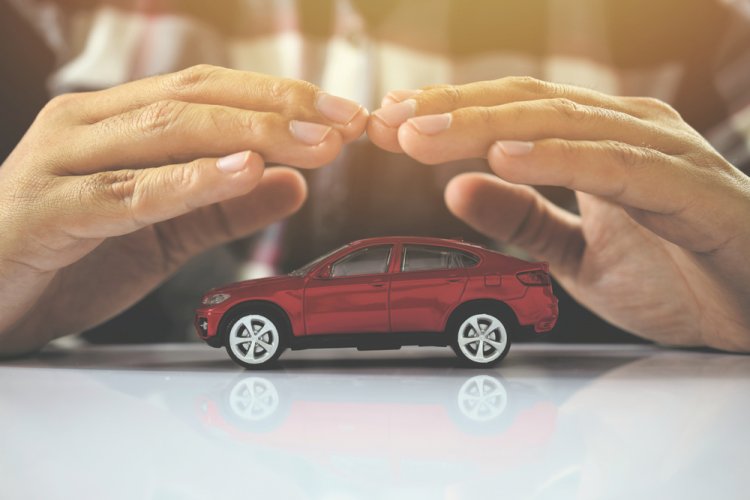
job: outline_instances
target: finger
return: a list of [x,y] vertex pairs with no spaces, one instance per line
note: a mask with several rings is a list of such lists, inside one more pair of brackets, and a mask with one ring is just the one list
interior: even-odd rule
[[478,231],[494,239],[522,247],[537,259],[549,261],[552,271],[559,276],[575,275],[584,245],[579,218],[551,203],[532,188],[510,184],[488,174],[466,173],[454,177],[448,184],[445,191],[446,203],[451,212]]
[[398,141],[404,152],[421,162],[431,164],[483,156],[497,139],[532,141],[551,137],[572,140],[603,140],[608,139],[634,145],[644,145],[644,138],[653,138],[648,146],[670,154],[682,153],[685,149],[686,139],[681,132],[668,129],[657,123],[646,121],[618,111],[579,104],[564,98],[520,102],[490,107],[467,107],[448,113],[421,116],[409,119],[398,129]]
[[[395,152],[402,152],[395,134],[399,126],[411,117],[444,113],[467,107],[482,107],[542,99],[566,99],[582,105],[600,107],[643,118],[652,115],[653,100],[641,99],[634,100],[611,96],[581,87],[547,82],[528,77],[508,77],[493,81],[477,82],[461,85],[441,85],[423,88],[419,92],[403,90],[391,91],[384,99],[384,106],[374,112],[367,125],[367,136],[377,145],[384,149]],[[663,103],[660,107],[665,112],[669,107]]]
[[[259,155],[246,151],[219,159],[205,158],[182,164],[177,164],[139,170],[122,170],[65,178],[54,195],[62,209],[63,225],[71,236],[81,239],[88,238],[102,238],[121,235],[192,211],[197,208],[237,197],[248,193],[259,183],[263,170],[263,161]],[[71,207],[70,199],[77,200]]]
[[249,194],[218,203],[199,208],[189,213],[159,224],[159,231],[163,236],[165,257],[168,269],[175,269],[192,257],[217,245],[244,237],[297,211],[305,200],[307,193],[305,180],[300,173],[293,169],[283,167],[267,168],[258,184]]
[[334,127],[347,138],[352,139],[361,135],[367,122],[368,112],[360,105],[352,101],[323,92],[316,86],[308,82],[206,65],[198,65],[172,74],[155,76],[131,82],[104,90],[90,93],[82,106],[81,112],[87,122],[91,123],[163,100],[177,100],[196,103],[215,104],[264,112],[276,112],[298,120],[324,123]]
[[133,168],[163,164],[167,162],[182,162],[203,157],[217,157],[248,149],[260,154],[266,161],[301,167],[316,167],[331,162],[340,152],[343,140],[338,131],[327,125],[288,119],[276,113],[250,111],[224,106],[188,103],[182,101],[164,100],[115,116],[89,126],[61,147],[67,151],[66,156],[76,173],[88,173],[107,169]]
[[648,148],[634,146],[614,141],[571,141],[560,139],[546,139],[534,142],[502,141],[494,144],[489,150],[488,159],[491,169],[502,179],[517,184],[560,186],[606,198],[612,201],[632,207],[664,214],[678,212],[688,205],[690,199],[704,191],[700,186],[700,176],[682,160]]

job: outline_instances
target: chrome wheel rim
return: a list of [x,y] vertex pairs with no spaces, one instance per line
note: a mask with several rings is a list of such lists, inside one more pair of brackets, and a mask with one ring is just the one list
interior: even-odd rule
[[504,412],[507,405],[508,399],[507,393],[502,383],[495,378],[487,375],[479,375],[469,379],[463,384],[458,393],[458,406],[463,415],[474,421],[481,422],[486,422],[494,419],[500,416]]
[[247,421],[260,421],[274,414],[279,406],[279,395],[273,383],[266,379],[259,377],[247,377],[235,384],[229,395],[229,405],[235,416]]
[[278,349],[280,341],[278,330],[270,319],[261,315],[247,315],[237,320],[232,327],[229,334],[229,341],[230,349],[238,359],[250,364],[261,364],[270,359]]
[[489,363],[499,358],[505,350],[508,342],[506,329],[500,320],[493,316],[486,314],[475,314],[466,319],[461,325],[458,332],[458,346],[462,353],[471,361],[477,363]]

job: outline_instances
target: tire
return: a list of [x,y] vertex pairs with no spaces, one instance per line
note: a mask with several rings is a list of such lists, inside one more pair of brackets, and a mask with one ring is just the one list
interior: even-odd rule
[[269,307],[257,306],[258,307],[249,306],[233,311],[225,324],[224,343],[226,350],[232,360],[239,365],[247,369],[261,369],[266,368],[274,364],[286,347],[288,332],[287,323],[278,312]]
[[463,364],[472,367],[485,367],[497,365],[509,352],[511,344],[508,322],[503,320],[497,313],[478,310],[474,309],[460,316],[457,321],[453,322],[448,334],[454,351]]

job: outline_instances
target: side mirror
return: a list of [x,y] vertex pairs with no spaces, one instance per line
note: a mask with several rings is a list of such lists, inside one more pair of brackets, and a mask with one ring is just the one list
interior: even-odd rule
[[331,265],[329,264],[322,269],[317,273],[316,278],[321,279],[330,279],[331,277]]

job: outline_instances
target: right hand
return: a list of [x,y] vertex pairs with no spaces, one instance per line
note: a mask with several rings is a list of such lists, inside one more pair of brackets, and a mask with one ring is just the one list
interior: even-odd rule
[[[612,96],[588,89],[527,78],[511,77],[497,80],[390,93],[368,125],[368,137],[384,150],[402,151],[424,164],[485,157],[494,175],[468,172],[451,179],[444,194],[449,209],[460,219],[491,238],[520,245],[535,259],[548,261],[560,284],[580,303],[614,325],[645,338],[667,345],[706,346],[729,351],[750,352],[750,226],[750,178],[727,160],[668,104],[648,97]],[[575,214],[556,206],[528,185],[564,187],[575,192],[580,214]]]
[[15,354],[39,348],[51,339],[90,328],[114,316],[144,296],[191,257],[218,244],[244,236],[296,211],[307,196],[304,180],[295,170],[279,167],[264,170],[264,161],[308,168],[326,164],[337,156],[343,144],[361,136],[367,123],[367,112],[358,104],[324,93],[310,83],[199,65],[177,73],[149,78],[101,91],[59,96],[46,105],[0,171],[0,353]]

